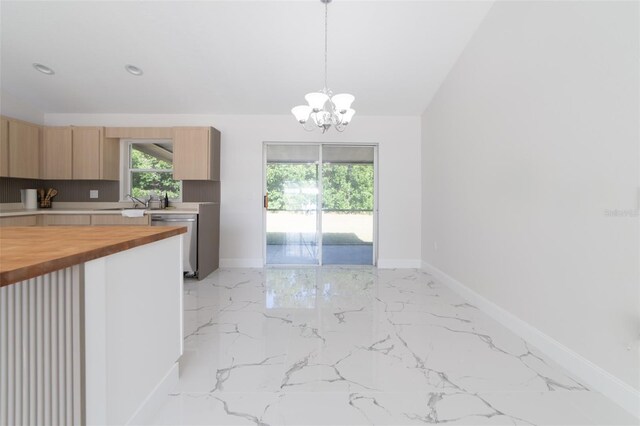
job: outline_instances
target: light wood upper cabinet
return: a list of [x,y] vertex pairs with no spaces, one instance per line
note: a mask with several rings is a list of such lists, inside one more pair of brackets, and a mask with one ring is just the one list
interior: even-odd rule
[[105,135],[107,138],[130,139],[171,139],[173,136],[173,132],[171,127],[107,127],[105,130]]
[[119,140],[105,137],[105,131],[103,127],[73,127],[73,179],[98,180],[119,180]]
[[71,127],[45,127],[43,131],[42,156],[42,179],[72,179],[72,131]]
[[40,126],[30,123],[6,117],[0,117],[0,176],[6,177],[29,178],[36,179],[40,177]]
[[2,117],[0,120],[0,176],[5,177],[9,176],[9,127],[8,120]]
[[173,147],[174,151],[173,164],[173,171],[174,179],[179,180],[207,180],[220,181],[220,132],[216,129],[209,127],[173,127]]
[[96,180],[100,179],[100,158],[101,142],[103,129],[98,127],[73,127],[73,161],[72,174],[74,179]]
[[116,181],[120,179],[120,140],[116,138],[112,138],[102,137],[100,143],[100,179],[107,180]]
[[119,139],[104,138],[104,127],[67,127],[48,127],[44,129],[42,167],[43,179],[106,180],[119,180]]
[[40,153],[40,127],[30,123],[20,121],[8,120],[8,136],[9,144],[8,173],[10,177],[27,178],[39,179],[40,175],[39,171]]

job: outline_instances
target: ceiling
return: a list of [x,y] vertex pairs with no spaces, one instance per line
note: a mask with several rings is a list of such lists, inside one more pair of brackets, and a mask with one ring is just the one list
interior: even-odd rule
[[[280,1],[42,1],[4,1],[0,3],[1,26],[0,77],[2,91],[31,104],[44,113],[159,113],[208,114],[288,114],[293,106],[304,103],[304,93],[323,89],[324,5],[318,0]],[[362,1],[334,0],[329,6],[329,65],[328,85],[335,93],[348,92],[357,96],[353,108],[361,115],[420,115],[424,110],[491,6],[491,1]],[[34,61],[55,69],[55,76],[43,75],[32,68]],[[142,78],[125,73],[124,64],[134,64],[144,71]]]

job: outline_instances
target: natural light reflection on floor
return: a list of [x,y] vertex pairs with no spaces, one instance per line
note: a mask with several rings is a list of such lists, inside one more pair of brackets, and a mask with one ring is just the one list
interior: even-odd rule
[[203,280],[185,282],[184,353],[180,362],[180,381],[150,424],[178,425],[213,424],[308,425],[419,424],[439,422],[470,425],[485,424],[523,425],[538,424],[635,424],[633,418],[603,396],[588,389],[536,349],[427,274],[413,269],[386,270],[369,267],[333,267],[221,269]]

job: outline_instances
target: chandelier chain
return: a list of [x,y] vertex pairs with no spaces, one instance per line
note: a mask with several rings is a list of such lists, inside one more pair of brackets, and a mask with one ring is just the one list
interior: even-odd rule
[[328,29],[328,23],[327,25],[328,19],[328,4],[326,1],[325,4],[325,53],[324,51],[325,57],[325,76],[324,87],[326,91],[328,89],[327,80],[328,66],[327,68],[328,58],[328,35],[327,37]]
[[355,100],[354,96],[348,93],[340,93],[336,95],[329,89],[328,82],[328,4],[333,0],[319,0],[325,5],[324,28],[324,88],[318,92],[308,93],[305,97],[309,105],[298,105],[291,110],[296,119],[306,131],[311,131],[315,128],[320,128],[324,133],[332,127],[339,132],[344,131],[346,127],[350,122],[356,111],[351,108],[351,103]]

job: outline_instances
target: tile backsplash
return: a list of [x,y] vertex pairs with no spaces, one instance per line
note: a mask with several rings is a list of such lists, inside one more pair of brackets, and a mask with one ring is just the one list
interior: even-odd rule
[[[52,187],[58,189],[58,194],[53,201],[61,202],[115,202],[119,201],[119,181],[85,180],[44,180],[42,183],[43,187]],[[98,190],[98,198],[93,199],[89,198],[90,190]]]
[[216,181],[183,181],[182,192],[182,202],[220,202],[220,182]]
[[[0,203],[13,203],[20,202],[20,189],[55,188],[58,190],[58,194],[53,200],[53,202],[117,202],[119,197],[119,181],[76,180],[78,181],[67,180],[43,180],[29,179],[7,178],[0,178]],[[89,190],[98,190],[99,196],[97,199],[89,199]]]
[[[0,182],[0,203],[17,203],[21,201],[20,194],[20,189],[54,188],[58,189],[58,194],[52,202],[119,202],[119,181],[87,180],[46,180],[10,178],[1,177]],[[204,181],[183,181],[183,202],[205,202],[220,201],[220,182]],[[98,198],[94,199],[89,198],[90,190],[98,190]]]
[[21,201],[20,190],[23,189],[35,189],[43,187],[43,181],[35,179],[3,178],[0,178],[0,203],[17,203]]

